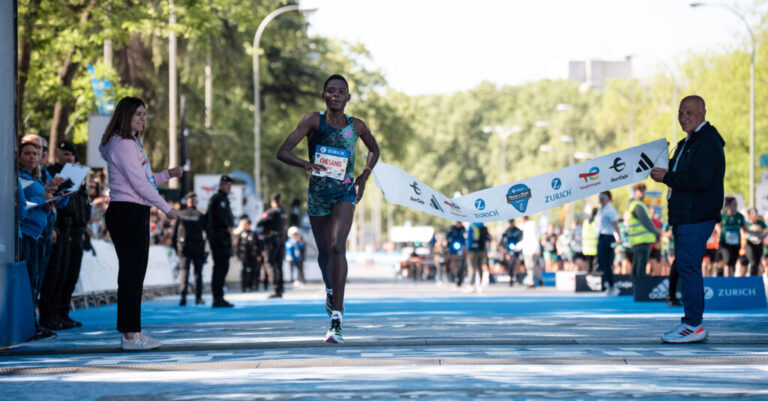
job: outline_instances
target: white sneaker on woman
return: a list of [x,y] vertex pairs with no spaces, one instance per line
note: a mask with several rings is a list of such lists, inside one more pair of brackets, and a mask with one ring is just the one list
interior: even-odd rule
[[144,334],[144,331],[139,333],[134,333],[133,338],[127,339],[124,334],[121,339],[121,346],[122,350],[126,351],[130,351],[147,350],[155,349],[161,346],[161,343],[157,340]]

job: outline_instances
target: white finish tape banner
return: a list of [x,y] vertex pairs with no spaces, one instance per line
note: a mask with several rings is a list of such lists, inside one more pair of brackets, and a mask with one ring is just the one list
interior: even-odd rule
[[449,220],[471,222],[488,222],[504,220],[533,214],[612,189],[645,180],[653,167],[668,168],[668,145],[664,138],[551,172],[499,186],[482,190],[456,198],[448,198],[399,168],[385,163],[378,163],[373,170],[375,182],[387,201],[431,214]]

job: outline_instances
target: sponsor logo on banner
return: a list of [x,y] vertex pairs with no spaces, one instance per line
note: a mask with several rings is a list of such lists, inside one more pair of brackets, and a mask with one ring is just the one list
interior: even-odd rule
[[421,195],[422,192],[420,188],[419,189],[418,184],[415,180],[410,186],[413,190],[416,195]]
[[641,152],[641,159],[638,163],[638,167],[636,169],[636,173],[640,173],[651,169],[655,166],[652,160],[643,152]]
[[585,185],[578,187],[583,190],[600,185],[601,183],[599,180],[599,169],[597,166],[593,166],[588,172],[579,174],[578,177],[584,179]]
[[475,208],[481,212],[474,212],[473,215],[477,218],[497,217],[499,214],[498,210],[490,210],[482,212],[486,207],[486,204],[483,198],[479,198],[474,201]]
[[[421,195],[422,191],[419,187],[417,182],[415,180],[413,183],[409,185],[413,190],[416,195]],[[425,204],[424,200],[419,197],[410,196],[410,200],[413,202],[423,205]]]
[[432,195],[429,203],[432,208],[437,210],[441,212],[445,212],[444,211],[442,208],[434,195]]
[[459,205],[454,202],[448,201],[447,200],[443,203],[449,207],[448,209],[449,213],[450,213],[456,216],[462,217],[466,217],[466,215],[462,213],[461,208]]
[[622,157],[616,157],[613,162],[613,163],[609,168],[617,172],[619,172],[623,171],[626,165],[626,163],[622,161]]
[[570,188],[566,190],[558,191],[562,186],[562,180],[556,176],[551,182],[551,186],[556,192],[549,194],[545,194],[545,203],[555,202],[556,201],[567,198],[571,196],[571,190]]
[[506,196],[508,205],[510,204],[521,213],[525,212],[527,208],[529,199],[531,198],[531,192],[530,188],[523,184],[516,184],[509,189]]

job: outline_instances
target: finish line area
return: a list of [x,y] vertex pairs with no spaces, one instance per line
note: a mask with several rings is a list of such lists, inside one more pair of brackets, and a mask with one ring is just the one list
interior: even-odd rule
[[765,399],[768,395],[768,312],[764,309],[727,312],[705,312],[705,324],[711,335],[704,343],[676,345],[662,344],[659,337],[678,322],[683,310],[658,302],[634,302],[630,296],[604,297],[598,294],[566,293],[547,287],[534,290],[497,283],[480,294],[459,292],[454,286],[394,281],[390,276],[370,274],[363,265],[351,265],[344,323],[345,345],[330,345],[321,341],[327,325],[322,285],[310,284],[288,291],[283,299],[267,299],[267,293],[227,294],[235,309],[214,309],[209,305],[178,307],[178,296],[169,296],[143,302],[143,329],[164,343],[160,350],[130,354],[119,350],[119,335],[114,328],[116,305],[74,311],[71,316],[85,324],[81,328],[60,332],[57,339],[28,343],[0,353],[0,386],[4,398],[18,400],[97,400],[312,399],[506,399],[529,398],[671,399],[686,397]]

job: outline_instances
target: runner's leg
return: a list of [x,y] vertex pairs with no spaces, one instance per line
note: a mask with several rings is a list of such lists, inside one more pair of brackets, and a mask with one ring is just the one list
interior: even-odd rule
[[329,266],[330,260],[331,238],[331,218],[330,214],[325,216],[309,216],[310,223],[315,240],[318,252],[318,262],[324,283],[327,290],[332,288]]
[[330,270],[330,275],[333,291],[333,304],[335,310],[343,310],[344,291],[347,277],[348,267],[346,257],[346,241],[349,234],[354,216],[355,205],[347,201],[343,201],[335,204],[331,213]]

